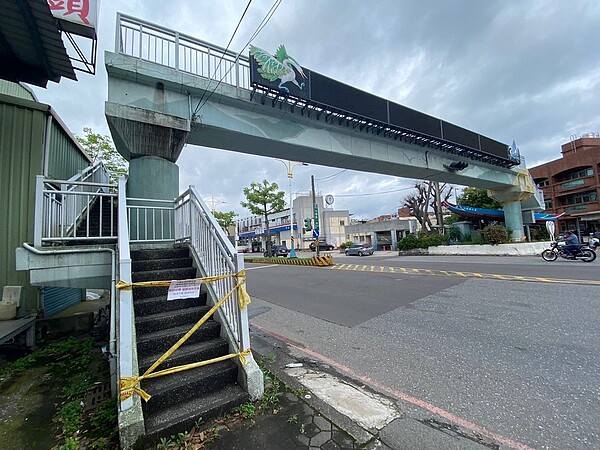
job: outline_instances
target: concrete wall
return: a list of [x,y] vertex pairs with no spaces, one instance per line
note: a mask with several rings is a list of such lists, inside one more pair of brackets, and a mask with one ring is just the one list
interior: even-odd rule
[[471,255],[490,256],[494,255],[505,256],[540,256],[542,251],[550,247],[551,243],[548,241],[546,242],[524,243],[514,243],[494,245],[453,245],[433,247],[429,247],[428,251],[430,255]]

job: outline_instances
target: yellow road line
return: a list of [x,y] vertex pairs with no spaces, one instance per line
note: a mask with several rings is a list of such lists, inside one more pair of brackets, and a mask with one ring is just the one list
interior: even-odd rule
[[398,267],[373,266],[361,265],[363,266],[348,264],[340,264],[329,267],[332,269],[343,270],[366,271],[374,272],[378,268],[380,273],[407,273],[421,275],[446,276],[456,276],[464,278],[494,279],[498,280],[532,282],[551,283],[570,284],[589,285],[600,286],[600,281],[596,280],[561,279],[542,277],[531,277],[519,275],[490,274],[482,273],[455,271],[438,270]]

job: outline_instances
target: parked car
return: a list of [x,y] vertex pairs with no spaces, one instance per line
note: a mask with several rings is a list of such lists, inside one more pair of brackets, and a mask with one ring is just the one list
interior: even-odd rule
[[289,249],[284,245],[275,245],[271,247],[271,254],[269,255],[268,251],[264,251],[264,256],[267,257],[271,256],[272,257],[276,257],[280,256],[287,257],[289,252]]
[[250,250],[249,246],[245,245],[237,245],[236,248],[238,253],[249,253],[250,251]]
[[[334,248],[334,246],[330,244],[328,244],[324,242],[319,242],[319,251],[332,251]],[[311,242],[309,246],[309,247],[311,251],[315,251],[316,247],[314,242]]]
[[373,253],[373,248],[371,245],[367,244],[354,244],[351,246],[345,249],[345,255],[359,255],[357,256],[372,255]]

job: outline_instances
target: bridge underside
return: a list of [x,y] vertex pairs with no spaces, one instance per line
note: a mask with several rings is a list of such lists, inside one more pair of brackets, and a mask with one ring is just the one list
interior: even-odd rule
[[[505,203],[522,200],[522,186],[518,186],[518,172],[497,162],[486,162],[486,156],[459,151],[409,135],[388,132],[377,127],[359,126],[342,118],[314,112],[310,114],[304,109],[296,107],[284,98],[267,98],[263,95],[253,95],[252,91],[225,84],[219,84],[204,78],[129,56],[107,52],[105,57],[109,80],[109,97],[106,106],[107,120],[112,123],[128,119],[127,130],[135,125],[136,117],[144,117],[142,125],[146,130],[154,115],[160,118],[156,126],[163,126],[170,121],[176,124],[179,140],[185,134],[186,142],[190,144],[334,167],[415,179],[433,180],[461,185],[485,188],[498,192]],[[133,151],[120,139],[115,139],[118,150],[126,157],[141,153],[140,149]],[[469,164],[462,170],[452,170],[448,167],[457,162]],[[177,151],[164,149],[165,157],[173,161]],[[511,229],[522,229],[522,223],[512,223]],[[192,112],[198,104],[203,105],[196,113]],[[151,154],[155,155],[161,151],[153,149]]]

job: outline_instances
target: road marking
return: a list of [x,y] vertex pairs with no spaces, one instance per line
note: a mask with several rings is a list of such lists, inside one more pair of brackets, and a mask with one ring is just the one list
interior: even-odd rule
[[600,281],[596,280],[567,279],[540,277],[535,277],[516,275],[493,274],[469,272],[411,268],[399,267],[371,266],[363,265],[359,267],[359,265],[343,264],[335,264],[327,268],[331,270],[344,270],[367,271],[373,272],[378,271],[382,273],[398,273],[422,275],[445,276],[451,276],[467,278],[492,279],[510,281],[535,282],[565,284],[588,285],[600,286]]
[[359,374],[352,369],[317,352],[305,347],[303,344],[287,339],[286,337],[258,325],[251,321],[251,325],[263,332],[270,335],[312,358],[334,367],[341,372],[356,380],[359,380],[379,392],[385,392],[395,398],[415,405],[454,423],[464,428],[515,450],[534,450],[533,448],[510,438],[496,433],[485,428],[475,423],[462,418],[452,413],[425,401],[398,390],[383,385],[366,375]]
[[264,265],[252,267],[245,267],[245,269],[246,271],[251,270],[267,268],[274,267],[279,267],[282,265],[276,264],[273,264],[269,265]]

